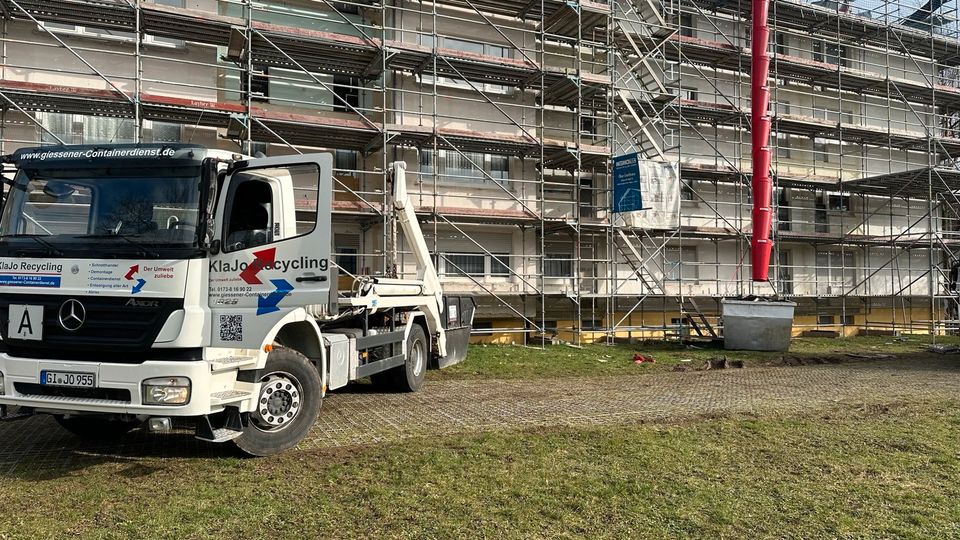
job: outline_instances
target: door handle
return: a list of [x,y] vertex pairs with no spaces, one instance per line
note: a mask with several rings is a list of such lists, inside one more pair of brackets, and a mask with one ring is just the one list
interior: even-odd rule
[[302,282],[322,282],[327,281],[328,277],[324,275],[319,275],[315,276],[301,276],[296,278],[295,281],[299,283]]

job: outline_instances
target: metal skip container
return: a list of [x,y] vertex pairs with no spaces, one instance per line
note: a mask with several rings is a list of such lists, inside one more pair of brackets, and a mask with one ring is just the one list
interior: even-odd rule
[[796,303],[784,301],[757,301],[733,299],[724,299],[721,301],[723,322],[724,348],[734,350],[771,351],[785,351],[789,349]]

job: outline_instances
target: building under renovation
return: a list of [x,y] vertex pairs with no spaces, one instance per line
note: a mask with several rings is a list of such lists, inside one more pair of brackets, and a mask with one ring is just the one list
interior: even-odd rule
[[[717,332],[720,297],[778,296],[798,302],[794,331],[869,332],[950,332],[959,318],[950,275],[960,243],[960,174],[952,155],[960,155],[960,33],[956,1],[829,1],[771,0],[769,52],[775,211],[770,282],[756,283],[750,279],[750,2],[711,0],[397,0],[338,2],[323,0],[0,0],[2,27],[0,90],[2,151],[39,143],[83,143],[181,141],[268,155],[324,150],[335,152],[335,249],[341,272],[408,275],[415,270],[384,202],[387,163],[404,160],[414,200],[447,291],[477,295],[476,339],[527,344],[554,337],[577,342],[646,337],[708,337]],[[644,210],[614,213],[611,158],[638,152],[642,174],[639,193]]]

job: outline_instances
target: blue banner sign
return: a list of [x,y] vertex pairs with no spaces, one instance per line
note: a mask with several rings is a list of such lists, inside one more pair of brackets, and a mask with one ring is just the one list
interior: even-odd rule
[[35,287],[58,288],[61,286],[61,276],[45,275],[19,274],[0,274],[0,287],[4,286],[17,287]]
[[643,209],[643,203],[640,182],[640,171],[638,154],[634,153],[613,158],[613,213],[637,211]]

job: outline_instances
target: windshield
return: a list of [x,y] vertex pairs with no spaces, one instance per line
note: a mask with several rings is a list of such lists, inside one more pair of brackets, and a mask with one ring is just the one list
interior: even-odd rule
[[38,251],[47,256],[82,256],[101,255],[149,257],[153,258],[183,256],[183,250],[198,250],[198,223],[201,207],[200,166],[181,167],[155,167],[148,169],[119,168],[107,169],[61,169],[19,170],[0,217],[0,254],[8,256],[25,255]]

